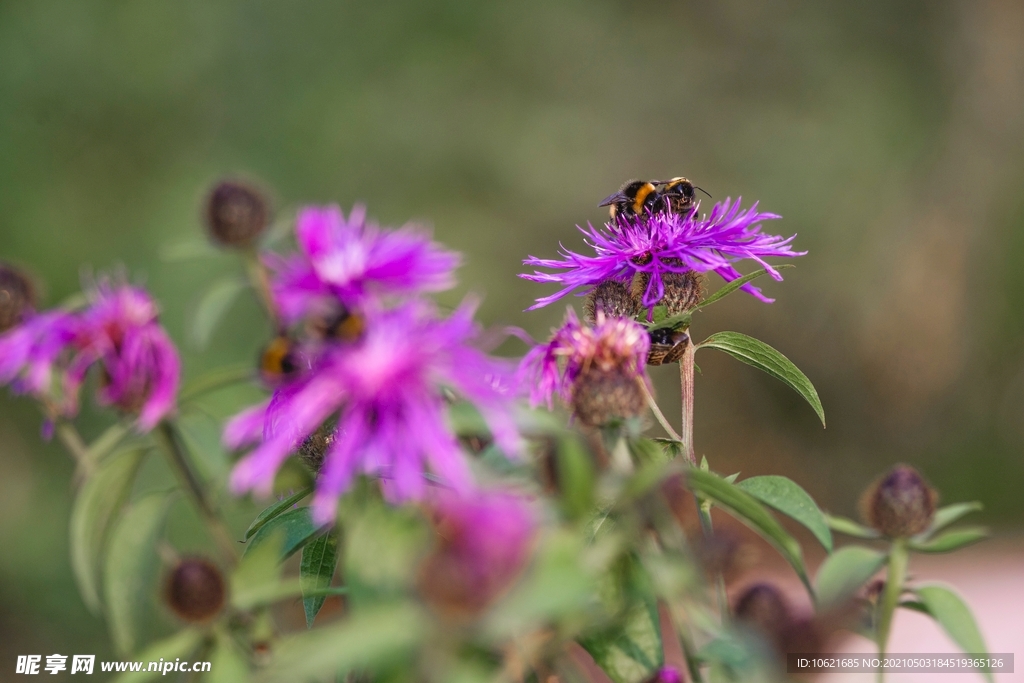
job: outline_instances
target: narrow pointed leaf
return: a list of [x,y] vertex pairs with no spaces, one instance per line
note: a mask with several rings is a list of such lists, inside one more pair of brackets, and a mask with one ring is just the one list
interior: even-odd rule
[[699,345],[698,348],[714,348],[722,351],[745,363],[761,370],[781,381],[801,395],[813,409],[824,427],[825,424],[824,411],[817,393],[813,385],[803,372],[798,369],[788,358],[764,342],[740,333],[727,331],[714,334]]
[[249,526],[245,533],[245,540],[249,540],[253,535],[269,522],[289,509],[311,493],[312,488],[305,488],[288,497],[273,504],[262,511]]
[[339,555],[339,544],[336,530],[332,530],[309,543],[303,547],[300,568],[300,574],[303,598],[303,605],[308,629],[312,627],[315,618],[325,602],[326,596],[322,592],[330,586],[338,563]]
[[126,502],[140,464],[145,453],[145,449],[135,449],[108,459],[85,481],[76,498],[70,515],[70,559],[76,582],[84,602],[92,612],[97,614],[101,611],[100,588],[100,569],[112,522]]
[[206,346],[213,331],[219,321],[240,293],[249,286],[245,279],[235,276],[231,276],[220,280],[211,285],[200,301],[193,319],[192,336],[193,343],[200,349]]
[[649,326],[649,331],[653,332],[661,329],[680,330],[688,328],[690,325],[692,317],[692,312],[685,312],[669,317],[667,317]]
[[813,596],[813,591],[805,569],[800,545],[763,506],[760,502],[747,492],[710,472],[692,468],[687,471],[686,478],[688,487],[703,498],[710,500],[724,509],[758,533],[773,545],[794,569],[808,590]]
[[619,630],[583,639],[579,642],[614,683],[630,683],[640,680],[647,680],[653,671],[662,664],[663,652],[656,605],[640,603],[631,608]]
[[[948,587],[940,584],[930,584],[917,587],[914,592],[929,614],[946,632],[953,641],[966,653],[981,655],[988,652],[984,640],[970,609],[960,596]],[[990,681],[994,680],[991,672],[985,672],[985,677]]]
[[926,540],[942,529],[954,523],[971,512],[979,511],[983,509],[983,504],[977,501],[972,502],[958,503],[942,507],[937,511],[930,527],[920,535],[919,540]]
[[989,529],[982,527],[968,527],[948,531],[925,541],[917,541],[912,539],[909,544],[910,549],[917,552],[930,553],[942,553],[954,551],[973,544],[990,537]]
[[878,539],[882,536],[875,530],[844,517],[832,515],[826,513],[825,518],[831,530],[837,532],[850,536],[867,540],[873,540]]
[[130,423],[122,422],[117,422],[109,427],[89,445],[88,449],[89,459],[94,463],[99,463],[121,443],[131,431],[131,427]]
[[[112,679],[112,683],[145,683],[146,681],[161,680],[164,675],[162,670],[148,671],[148,662],[156,662],[162,659],[167,662],[173,662],[179,659],[187,660],[191,659],[190,655],[198,648],[203,638],[202,631],[189,628],[179,632],[153,644],[139,655],[140,660],[146,663],[140,672],[126,672]],[[94,670],[99,671],[98,664]]]
[[196,399],[207,393],[229,386],[251,380],[255,377],[254,366],[250,363],[216,368],[185,383],[179,394],[178,403],[182,404]]
[[[761,276],[767,274],[767,269],[761,269],[756,271],[735,280],[729,282],[698,304],[695,308],[701,309],[721,299],[738,290],[744,285]],[[776,270],[796,267],[792,264],[783,264],[775,267]]]
[[837,605],[853,596],[886,562],[886,554],[871,549],[858,546],[847,546],[831,554],[820,567],[816,577],[817,599],[819,609],[825,609]]
[[107,608],[108,622],[116,650],[123,655],[133,652],[138,644],[137,639],[142,624],[141,620],[148,601],[155,592],[155,573],[158,565],[156,547],[161,536],[169,507],[177,495],[173,492],[161,492],[148,495],[128,507],[112,531],[104,570],[104,591]]
[[762,502],[797,521],[809,529],[828,552],[832,551],[832,537],[824,515],[808,493],[793,481],[785,477],[772,475],[752,477],[739,482],[737,486],[746,491]]
[[305,507],[286,511],[263,524],[259,530],[255,532],[248,541],[244,554],[248,554],[258,547],[267,539],[283,533],[280,549],[280,561],[289,557],[301,548],[314,537],[320,528],[313,523],[309,507]]
[[244,683],[251,680],[250,666],[247,658],[232,641],[231,636],[225,632],[218,635],[216,644],[209,657],[211,664],[210,672],[202,679],[204,683]]

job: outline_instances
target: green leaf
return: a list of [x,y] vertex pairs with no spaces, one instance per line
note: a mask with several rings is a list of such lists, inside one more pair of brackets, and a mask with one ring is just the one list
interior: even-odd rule
[[746,491],[762,502],[797,521],[809,529],[826,550],[831,553],[833,545],[832,538],[824,515],[809,494],[798,485],[786,477],[770,475],[749,478],[738,483],[738,487]]
[[247,658],[234,643],[228,633],[218,633],[216,644],[208,658],[211,664],[210,672],[202,679],[203,683],[244,683],[251,680],[251,673]]
[[[941,584],[921,585],[913,590],[930,615],[946,632],[953,641],[966,653],[981,655],[988,652],[984,640],[970,609],[960,596],[951,589]],[[994,680],[991,672],[985,672],[985,677],[990,681]]]
[[860,524],[847,518],[826,513],[825,518],[831,530],[850,536],[867,540],[875,540],[881,537],[880,533],[873,529]]
[[229,593],[232,606],[239,610],[248,610],[258,605],[276,601],[281,591],[279,578],[281,571],[280,556],[285,534],[282,530],[265,538],[259,547],[248,549],[231,575],[230,580],[231,589]]
[[[729,282],[698,304],[694,309],[701,309],[725,297],[741,288],[742,286],[763,275],[767,274],[767,269],[760,269],[735,280]],[[780,270],[795,267],[794,264],[784,264],[775,267],[776,270]]]
[[820,567],[816,575],[817,598],[819,609],[826,609],[839,604],[851,597],[884,565],[887,558],[885,554],[871,549],[858,546],[847,546],[831,554]]
[[282,639],[277,647],[273,663],[258,680],[262,683],[287,683],[325,678],[332,680],[336,674],[343,674],[356,669],[368,669],[372,671],[377,667],[389,665],[409,654],[426,633],[429,622],[423,613],[412,604],[383,605],[357,612],[343,621]]
[[910,540],[909,547],[912,551],[927,553],[942,553],[954,551],[985,539],[991,535],[986,527],[968,527],[945,532],[927,541]]
[[98,614],[101,610],[100,591],[100,570],[103,552],[108,539],[111,523],[126,501],[146,450],[141,448],[132,450],[108,459],[85,481],[74,502],[70,518],[70,559],[77,585],[84,601],[91,611]]
[[728,511],[771,543],[794,569],[808,590],[813,596],[813,591],[805,569],[801,549],[798,543],[764,507],[752,495],[712,473],[691,467],[686,474],[688,487],[696,493]]
[[112,531],[104,570],[104,588],[109,626],[116,651],[125,656],[135,650],[143,612],[152,593],[155,571],[158,565],[156,547],[161,535],[170,505],[177,496],[173,491],[150,494],[129,506]]
[[460,400],[448,405],[447,419],[449,427],[453,433],[460,435],[490,436],[490,429],[479,410],[470,402]]
[[244,554],[248,554],[274,535],[283,533],[283,540],[279,548],[279,560],[283,561],[304,546],[321,529],[313,523],[310,508],[304,507],[284,512],[267,521],[254,533],[248,541]]
[[761,341],[740,333],[727,331],[713,334],[700,344],[697,348],[714,348],[722,351],[745,363],[761,370],[781,381],[801,395],[811,405],[824,427],[825,423],[824,412],[818,395],[812,383],[788,358],[770,346]]
[[971,512],[979,511],[983,509],[983,504],[977,501],[953,504],[940,508],[936,513],[932,523],[928,529],[921,534],[914,540],[925,540],[944,528],[952,524]]
[[286,511],[310,494],[312,491],[312,487],[307,487],[282,500],[275,503],[263,510],[254,520],[245,532],[245,540],[247,541],[266,524]]
[[180,405],[194,400],[210,392],[229,386],[252,380],[256,375],[253,363],[221,367],[210,371],[185,383],[179,394],[178,401]]
[[594,637],[581,639],[580,643],[615,683],[632,683],[644,679],[663,663],[663,653],[659,620],[656,605],[652,602],[635,604],[627,613],[620,629]]
[[131,431],[131,427],[130,423],[118,422],[109,427],[88,446],[88,453],[90,461],[94,463],[99,463],[120,444]]
[[679,330],[686,329],[690,326],[692,316],[692,312],[688,311],[670,317],[664,318],[648,326],[649,333],[661,329]]
[[166,674],[161,671],[147,671],[148,663],[162,660],[166,662],[173,662],[178,659],[188,660],[193,652],[197,649],[203,638],[203,633],[199,630],[185,629],[154,644],[138,655],[138,661],[144,662],[142,670],[138,672],[126,672],[114,678],[112,683],[143,683],[147,681],[159,679]]
[[303,597],[303,605],[307,624],[307,628],[311,628],[316,616],[325,602],[326,596],[321,592],[330,586],[339,560],[339,539],[335,528],[306,545],[302,551],[300,573]]
[[574,436],[569,436],[560,440],[555,454],[557,466],[557,480],[562,510],[567,517],[575,520],[591,514],[594,508],[595,480],[593,461],[582,442]]
[[220,320],[240,293],[248,287],[248,281],[236,275],[232,275],[217,281],[206,291],[199,303],[193,319],[192,332],[192,341],[200,350],[206,346],[213,331]]

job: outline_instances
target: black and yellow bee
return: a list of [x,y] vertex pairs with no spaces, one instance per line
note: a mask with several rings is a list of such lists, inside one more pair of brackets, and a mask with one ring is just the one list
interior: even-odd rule
[[353,342],[358,340],[365,330],[365,319],[361,314],[351,311],[343,306],[339,311],[313,319],[310,324],[314,335],[322,339],[346,342]]
[[260,374],[265,381],[271,384],[277,384],[298,372],[299,368],[299,359],[296,340],[283,332],[272,339],[262,350],[259,359],[259,368]]
[[704,190],[694,185],[691,181],[684,177],[677,177],[666,181],[650,181],[658,186],[657,195],[652,206],[652,213],[662,212],[686,215],[692,212],[696,207],[695,190],[699,190],[708,194]]
[[598,206],[609,206],[609,214],[613,220],[618,216],[630,216],[642,214],[651,211],[658,195],[656,184],[650,181],[638,180],[630,180],[623,184],[619,190],[603,200]]

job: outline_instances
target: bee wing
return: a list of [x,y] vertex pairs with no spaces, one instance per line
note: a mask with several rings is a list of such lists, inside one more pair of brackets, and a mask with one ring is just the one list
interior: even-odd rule
[[618,191],[607,197],[598,204],[599,207],[608,206],[612,204],[629,200],[621,191]]

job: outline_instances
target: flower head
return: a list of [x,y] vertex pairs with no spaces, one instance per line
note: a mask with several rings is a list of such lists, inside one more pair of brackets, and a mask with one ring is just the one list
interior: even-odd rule
[[477,492],[468,496],[446,495],[438,496],[430,505],[437,534],[437,545],[420,568],[418,584],[425,598],[442,611],[452,615],[474,614],[498,597],[518,576],[527,562],[536,526],[536,521],[526,501],[510,493]]
[[165,594],[166,603],[179,618],[190,623],[201,623],[208,622],[220,612],[224,605],[227,591],[224,578],[218,567],[208,560],[200,557],[188,557],[179,561],[171,571],[166,581]]
[[634,417],[644,410],[645,398],[637,380],[647,382],[643,371],[650,346],[650,337],[643,325],[626,318],[605,317],[603,311],[597,310],[593,327],[581,324],[574,311],[569,308],[563,325],[554,331],[549,341],[534,348],[525,356],[520,366],[520,381],[531,385],[531,404],[545,403],[551,408],[552,398],[556,394],[573,405],[576,414],[585,424],[600,425],[615,417]]
[[385,495],[394,502],[425,497],[428,478],[463,493],[473,487],[470,472],[457,441],[446,422],[445,391],[450,389],[473,403],[488,422],[497,442],[510,454],[519,447],[510,409],[512,371],[506,364],[473,346],[480,332],[473,321],[474,304],[464,304],[447,318],[441,318],[432,304],[415,299],[389,310],[368,313],[364,332],[357,341],[342,343],[328,341],[309,351],[308,368],[279,387],[268,403],[250,409],[235,417],[225,428],[224,440],[232,449],[253,442],[263,442],[236,465],[231,482],[236,493],[254,489],[269,494],[276,471],[284,459],[326,424],[333,426],[333,435],[327,442],[313,506],[317,520],[325,523],[333,518],[338,495],[349,487],[354,477],[361,473],[382,478]]
[[234,180],[223,180],[215,185],[207,198],[205,209],[206,224],[210,237],[222,247],[245,248],[255,243],[266,230],[271,214],[269,203],[264,194],[253,186],[247,183]]
[[296,233],[300,253],[285,257],[271,254],[265,257],[266,263],[275,273],[273,292],[282,316],[288,324],[305,317],[334,310],[339,302],[346,307],[362,308],[367,297],[410,294],[443,290],[455,285],[453,272],[459,263],[459,254],[444,249],[421,230],[409,226],[396,230],[382,230],[373,221],[367,221],[365,207],[357,204],[346,219],[338,206],[308,207],[300,210],[296,225]]
[[[557,283],[563,287],[554,294],[538,299],[533,308],[545,306],[580,288],[590,288],[609,279],[630,282],[637,273],[646,277],[647,282],[641,298],[643,306],[650,307],[658,303],[665,294],[664,276],[669,273],[702,272],[714,271],[729,282],[742,276],[733,264],[739,260],[750,259],[761,265],[778,281],[782,276],[763,259],[770,257],[794,257],[807,252],[794,252],[789,245],[795,235],[788,238],[761,233],[761,222],[780,217],[774,214],[757,211],[757,203],[745,210],[740,209],[740,201],[726,200],[715,205],[709,215],[699,218],[696,212],[684,215],[665,212],[620,217],[601,228],[580,228],[595,253],[592,257],[563,249],[561,259],[527,258],[523,264],[559,271],[554,273],[538,271],[520,276],[532,281]],[[770,302],[757,288],[747,283],[742,288],[763,301]]]
[[[14,391],[32,394],[48,403],[49,412],[65,417],[75,416],[78,408],[78,392],[89,369],[98,364],[102,372],[98,397],[102,404],[116,406],[126,412],[139,414],[139,429],[148,430],[173,409],[179,380],[180,365],[176,349],[158,321],[156,304],[143,289],[101,281],[96,287],[91,305],[79,312],[55,310],[32,316],[0,338],[0,383],[11,383]],[[54,383],[55,373],[59,371],[62,381]]]
[[861,503],[863,517],[873,528],[892,538],[908,537],[926,530],[935,516],[938,494],[928,484],[916,469],[908,465],[898,464],[872,484],[863,495]]

